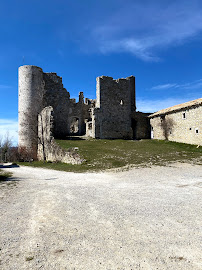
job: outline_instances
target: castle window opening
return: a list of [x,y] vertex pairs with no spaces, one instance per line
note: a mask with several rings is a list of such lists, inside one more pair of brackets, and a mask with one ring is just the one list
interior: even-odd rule
[[186,119],[186,113],[183,113],[183,119]]
[[195,130],[196,135],[197,134],[199,133],[199,129],[197,127]]

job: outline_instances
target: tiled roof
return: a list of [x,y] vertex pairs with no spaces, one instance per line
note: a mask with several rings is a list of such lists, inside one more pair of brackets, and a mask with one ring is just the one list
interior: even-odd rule
[[198,99],[184,103],[170,107],[156,112],[150,115],[149,118],[151,118],[157,116],[166,114],[172,112],[177,111],[179,110],[188,108],[202,105],[202,98],[200,98]]

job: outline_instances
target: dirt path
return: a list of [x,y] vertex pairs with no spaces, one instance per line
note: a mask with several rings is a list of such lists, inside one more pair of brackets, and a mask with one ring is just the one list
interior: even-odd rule
[[88,270],[101,269],[111,270],[118,269],[137,269],[152,270],[156,269],[185,270],[197,270],[202,269],[202,174],[202,167],[185,164],[176,164],[171,167],[156,167],[140,169],[133,169],[127,172],[111,173],[90,173],[82,174],[70,173],[24,167],[8,169],[14,173],[14,178],[10,181],[0,183],[0,229],[1,233],[0,252],[0,269],[6,270],[37,269],[56,270],[71,269],[84,269]]

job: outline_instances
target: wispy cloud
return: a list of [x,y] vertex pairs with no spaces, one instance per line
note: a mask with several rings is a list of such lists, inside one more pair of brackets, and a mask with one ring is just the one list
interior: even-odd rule
[[18,141],[18,121],[14,119],[0,119],[0,136],[1,138],[6,136],[8,133],[14,145],[16,145]]
[[186,90],[193,89],[197,89],[202,88],[202,79],[197,80],[192,82],[189,82],[184,84],[180,84],[174,83],[163,84],[155,86],[152,87],[151,90],[165,90],[174,88],[177,89],[177,88]]
[[158,50],[168,48],[168,47],[180,45],[194,38],[202,32],[202,3],[198,0],[192,0],[191,5],[189,0],[183,0],[170,1],[168,4],[163,1],[156,1],[156,3],[148,1],[137,1],[127,0],[125,4],[115,8],[113,14],[107,17],[103,14],[102,21],[97,23],[92,24],[91,31],[92,42],[96,44],[99,51],[103,53],[120,52],[129,52],[133,54],[137,57],[145,61],[159,61]]
[[174,88],[178,85],[176,84],[172,84],[168,83],[170,84],[164,84],[155,86],[150,89],[153,90],[163,90],[167,89],[175,87]]

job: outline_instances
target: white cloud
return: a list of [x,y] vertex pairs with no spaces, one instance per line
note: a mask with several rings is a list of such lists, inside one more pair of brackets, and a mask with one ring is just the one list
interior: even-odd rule
[[177,84],[173,84],[169,83],[170,84],[164,84],[155,86],[150,89],[153,90],[162,90],[171,88],[175,87],[173,88],[177,87]]
[[170,1],[169,5],[160,1],[156,2],[156,3],[148,1],[136,1],[128,0],[124,5],[114,9],[113,13],[107,18],[103,15],[101,22],[92,24],[91,32],[92,40],[96,44],[99,51],[103,53],[120,52],[129,52],[133,54],[137,57],[145,61],[158,61],[159,57],[156,55],[158,50],[167,48],[173,46],[180,45],[188,41],[202,33],[202,5],[199,0],[186,1],[188,0],[181,1],[183,0]]
[[8,133],[9,135],[9,139],[10,137],[13,143],[13,145],[17,145],[18,139],[18,124],[17,120],[9,119],[0,119],[0,137],[5,137]]
[[187,90],[192,89],[197,89],[202,88],[202,79],[197,80],[192,82],[189,82],[184,84],[180,84],[174,83],[163,84],[155,86],[152,87],[151,90],[165,90],[175,88]]

